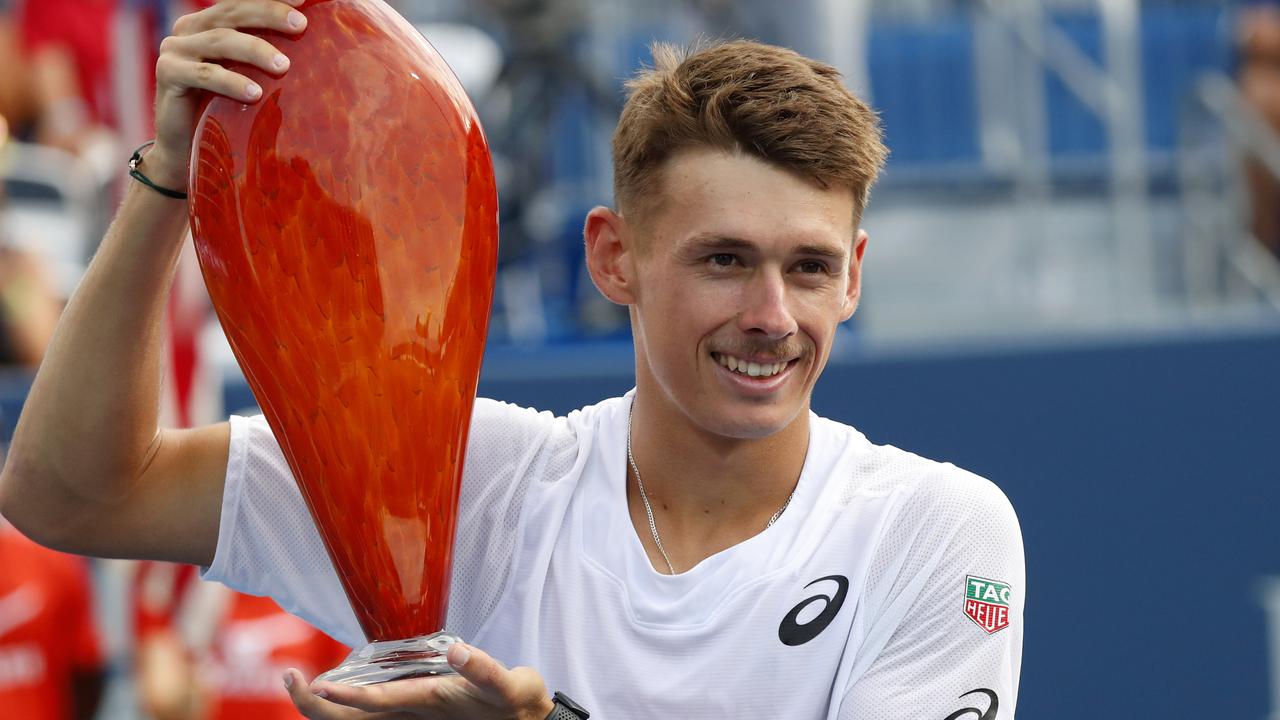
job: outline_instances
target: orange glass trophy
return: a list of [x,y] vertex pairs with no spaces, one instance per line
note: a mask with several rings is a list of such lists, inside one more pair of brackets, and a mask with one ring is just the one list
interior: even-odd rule
[[443,654],[456,637],[443,632],[462,466],[493,293],[497,248],[497,200],[490,153],[473,107],[451,71],[421,34],[380,0],[317,0],[302,6],[309,26],[299,37],[262,33],[293,61],[283,79],[238,66],[264,88],[262,99],[251,106],[219,96],[209,98],[196,127],[189,186],[191,226],[204,278],[231,346],[289,464],[369,644],[321,679],[361,684],[451,672]]

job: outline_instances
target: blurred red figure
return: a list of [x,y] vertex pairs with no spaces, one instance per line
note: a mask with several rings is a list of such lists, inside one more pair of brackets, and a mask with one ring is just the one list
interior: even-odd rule
[[222,586],[199,581],[194,566],[141,562],[135,584],[135,625],[138,635],[139,695],[142,706],[154,720],[233,720],[244,718],[267,720],[295,720],[300,717],[279,680],[286,668],[295,666],[311,677],[332,667],[348,655],[348,649],[296,617],[284,612],[271,599],[238,594]]
[[86,720],[93,717],[103,692],[103,665],[90,593],[90,582],[85,559],[51,551],[33,543],[0,518],[0,716],[25,720]]
[[119,0],[18,0],[15,6],[17,36],[24,68],[21,79],[26,85],[26,117],[11,118],[24,136],[29,133],[35,141],[73,151],[82,149],[94,133],[117,125],[112,85],[113,59],[113,28]]

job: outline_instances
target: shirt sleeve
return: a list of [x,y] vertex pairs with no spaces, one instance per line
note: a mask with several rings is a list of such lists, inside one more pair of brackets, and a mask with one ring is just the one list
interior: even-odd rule
[[364,646],[364,636],[278,443],[263,416],[245,417],[234,416],[230,418],[231,437],[217,548],[212,564],[200,572],[203,579],[217,581],[246,594],[271,597],[286,611],[300,617],[348,646]]
[[838,720],[902,720],[922,718],[941,720],[1013,720],[1021,665],[1025,576],[1023,545],[1017,517],[1004,494],[994,484],[948,465],[921,481],[881,538],[863,596],[868,622],[855,668],[839,709]]
[[474,637],[484,625],[508,587],[517,550],[520,518],[528,488],[535,479],[552,480],[566,472],[576,459],[577,444],[567,430],[567,424],[550,413],[478,397],[473,412],[455,538],[452,579],[446,628],[466,639]]
[[[218,541],[213,563],[201,575],[248,594],[269,596],[286,611],[298,616],[348,646],[361,647],[366,642],[302,496],[277,441],[264,417],[231,417],[231,438]],[[446,629],[469,638],[482,625],[506,588],[515,551],[516,527],[530,478],[555,473],[544,450],[554,428],[565,425],[549,414],[481,398],[474,405],[461,493]],[[573,461],[575,443],[561,442],[565,449],[557,455]]]

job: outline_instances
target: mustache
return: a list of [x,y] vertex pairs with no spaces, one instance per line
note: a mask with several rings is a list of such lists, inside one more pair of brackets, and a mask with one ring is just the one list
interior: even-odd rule
[[802,357],[807,353],[807,348],[795,342],[782,343],[770,342],[766,343],[744,342],[738,342],[716,344],[711,351],[720,354],[742,357],[759,358],[774,362],[788,361]]

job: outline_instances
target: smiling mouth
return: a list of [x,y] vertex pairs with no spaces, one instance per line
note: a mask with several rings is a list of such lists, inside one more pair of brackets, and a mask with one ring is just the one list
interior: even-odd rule
[[761,363],[747,360],[723,353],[712,352],[711,356],[719,364],[732,372],[751,377],[769,377],[779,374],[789,366],[792,361],[785,361]]

